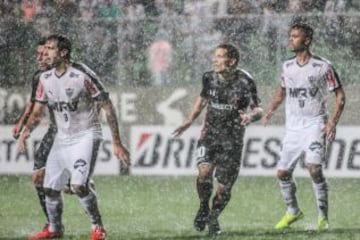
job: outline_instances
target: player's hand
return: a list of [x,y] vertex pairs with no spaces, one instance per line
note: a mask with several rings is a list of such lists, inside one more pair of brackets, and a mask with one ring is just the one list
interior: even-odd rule
[[175,129],[172,133],[173,136],[175,137],[179,136],[186,130],[191,126],[192,122],[189,120],[186,121],[179,127]]
[[263,126],[267,126],[270,121],[270,120],[274,113],[270,111],[265,114],[264,115],[262,118],[262,122]]
[[252,120],[249,114],[246,113],[241,111],[240,113],[241,123],[242,126],[246,126],[250,124]]
[[131,161],[129,152],[123,145],[119,144],[114,144],[114,155],[126,165],[129,166],[131,165]]
[[45,168],[41,168],[41,169],[34,170],[34,172],[32,174],[32,180],[35,186],[39,187],[43,185],[43,182],[45,174]]
[[26,147],[25,146],[25,142],[28,137],[30,137],[30,133],[28,129],[26,128],[24,128],[24,130],[20,136],[18,144],[18,151],[20,152],[24,152]]
[[22,128],[22,124],[19,123],[15,125],[12,129],[12,134],[15,139],[19,139],[18,138],[20,135]]
[[326,137],[329,142],[331,142],[335,139],[336,135],[336,125],[331,122],[327,122],[329,123],[326,123],[325,127],[325,131]]

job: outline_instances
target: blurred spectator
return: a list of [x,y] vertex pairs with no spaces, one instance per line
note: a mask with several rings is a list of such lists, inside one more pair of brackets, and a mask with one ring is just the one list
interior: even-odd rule
[[264,35],[265,39],[265,45],[268,46],[268,59],[271,63],[275,65],[278,61],[281,55],[282,57],[286,51],[287,41],[288,38],[287,35],[288,26],[291,20],[290,17],[279,15],[284,12],[288,5],[289,0],[262,0],[261,4],[263,8],[263,27],[262,31]]
[[76,35],[75,30],[77,26],[76,25],[76,21],[74,21],[74,19],[79,13],[79,4],[75,1],[77,0],[55,0],[55,4],[53,5],[53,9],[56,9],[55,13],[51,16],[50,17],[50,23],[52,27],[53,25],[53,32],[57,32],[57,33],[65,35],[71,39]]
[[149,68],[152,74],[152,80],[153,78],[152,84],[156,86],[166,85],[170,83],[169,74],[168,72],[171,61],[171,57],[172,47],[168,40],[162,39],[160,39],[155,41],[151,44],[149,48],[148,53]]
[[95,12],[96,13],[98,5],[98,0],[80,0],[79,5],[79,11],[80,19],[86,21],[92,20],[96,16]]
[[344,38],[346,33],[344,31],[345,18],[344,14],[346,13],[348,5],[348,1],[344,0],[327,0],[325,7],[324,14],[325,12],[326,22],[327,34],[332,37],[335,41],[332,41],[333,43],[338,44],[344,44]]
[[34,20],[38,10],[41,8],[41,4],[40,0],[22,0],[21,3],[21,8],[23,15],[24,20],[26,21],[30,21]]
[[105,19],[109,20],[116,19],[121,16],[121,9],[120,2],[118,1],[107,0],[103,0],[98,3],[97,12],[97,17],[100,19]]
[[135,21],[144,19],[145,17],[145,13],[144,6],[137,1],[135,0],[127,0],[125,4],[124,5],[123,11],[125,19],[127,19],[131,21]]
[[256,1],[244,0],[228,0],[227,3],[227,10],[228,14],[235,15],[239,15],[253,13],[259,13],[260,9],[258,5],[256,5]]
[[117,81],[116,77],[114,73],[115,71],[114,67],[118,59],[118,54],[117,56],[118,48],[116,38],[111,32],[109,27],[97,24],[89,24],[85,30],[89,31],[89,34],[85,35],[83,39],[81,39],[80,46],[81,51],[78,60],[83,62],[96,71],[101,78],[103,82],[107,84],[111,83],[115,83]]

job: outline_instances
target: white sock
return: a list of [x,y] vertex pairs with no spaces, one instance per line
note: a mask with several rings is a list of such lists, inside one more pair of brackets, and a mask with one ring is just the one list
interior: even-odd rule
[[294,181],[292,180],[285,181],[281,180],[279,182],[282,196],[287,206],[287,212],[291,214],[295,214],[298,213],[299,209],[296,196],[295,194],[296,192],[296,185]]
[[328,187],[326,181],[325,181],[321,183],[312,183],[317,204],[319,213],[319,217],[322,217],[327,218],[328,216]]

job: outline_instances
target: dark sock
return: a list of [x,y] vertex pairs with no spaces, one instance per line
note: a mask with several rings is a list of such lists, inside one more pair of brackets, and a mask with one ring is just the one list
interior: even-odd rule
[[202,207],[206,207],[208,208],[210,198],[212,193],[213,187],[213,186],[212,182],[200,182],[197,178],[197,190],[200,201],[200,206]]
[[43,211],[46,217],[47,221],[48,223],[49,221],[49,219],[46,207],[45,194],[44,188],[42,187],[35,187],[36,189],[40,204]]

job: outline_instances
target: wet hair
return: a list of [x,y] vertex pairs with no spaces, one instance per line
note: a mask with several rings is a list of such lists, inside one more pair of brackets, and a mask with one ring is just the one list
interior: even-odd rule
[[39,39],[37,43],[37,46],[40,46],[45,45],[47,38],[43,37]]
[[219,45],[216,48],[226,49],[227,51],[227,57],[232,58],[230,59],[235,59],[235,62],[234,67],[236,67],[239,61],[240,54],[238,49],[233,45],[231,44],[224,43]]
[[310,25],[304,22],[300,21],[294,21],[291,25],[290,30],[295,29],[301,29],[304,33],[306,37],[310,39],[310,43],[309,44],[312,42],[314,30],[313,29]]
[[45,40],[50,41],[57,41],[57,46],[60,51],[65,49],[68,50],[67,56],[66,54],[64,57],[65,59],[70,60],[72,45],[70,40],[64,36],[62,35],[57,34],[53,34],[46,38],[48,39]]

